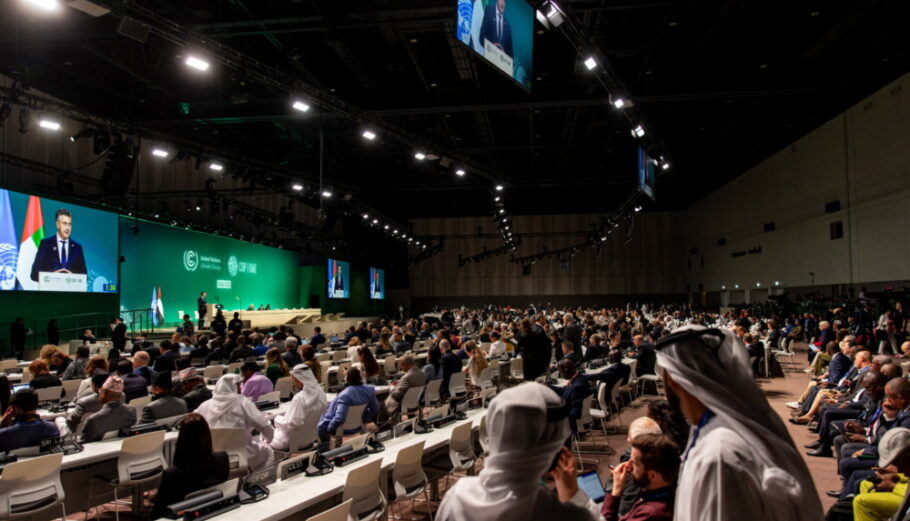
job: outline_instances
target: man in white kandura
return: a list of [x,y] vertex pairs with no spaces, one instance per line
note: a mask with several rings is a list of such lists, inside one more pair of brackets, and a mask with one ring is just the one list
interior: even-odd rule
[[692,428],[684,453],[674,511],[676,521],[767,521],[813,521],[823,519],[823,511],[810,474],[779,416],[772,410],[763,394],[755,385],[745,346],[729,331],[692,325],[680,328],[657,344],[657,355],[667,389],[679,398],[682,411]]
[[[219,379],[215,387],[212,398],[204,402],[197,408],[196,412],[204,417],[212,429],[219,428],[237,428],[246,430],[246,447],[248,467],[252,470],[257,470],[269,464],[273,458],[273,452],[268,443],[273,438],[274,429],[263,414],[257,408],[253,402],[240,394],[239,387],[241,380],[240,375],[232,374],[226,374]],[[254,429],[261,434],[255,437],[251,434]]]
[[312,433],[316,432],[315,426],[326,409],[328,404],[326,396],[309,367],[304,364],[298,364],[291,370],[291,375],[295,388],[301,390],[294,397],[286,414],[276,417],[274,421],[275,432],[270,446],[277,450],[289,450],[289,433],[307,423],[312,423],[314,427]]
[[436,521],[497,521],[502,520],[545,521],[596,521],[596,517],[584,507],[588,498],[582,491],[569,502],[561,502],[556,494],[541,485],[541,479],[557,462],[571,433],[568,421],[568,410],[561,397],[547,387],[538,383],[528,382],[503,391],[492,400],[487,417],[487,424],[490,452],[478,476],[460,478],[446,494],[435,517]]

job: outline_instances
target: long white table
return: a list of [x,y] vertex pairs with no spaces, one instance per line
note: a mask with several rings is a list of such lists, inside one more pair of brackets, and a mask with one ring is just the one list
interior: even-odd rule
[[471,421],[474,428],[478,428],[481,420],[486,414],[486,408],[467,412],[468,419],[425,434],[408,434],[385,443],[385,450],[344,467],[336,467],[334,471],[326,475],[315,477],[298,476],[269,486],[270,494],[269,498],[257,503],[242,505],[238,508],[216,517],[220,521],[277,521],[304,511],[343,492],[347,476],[352,471],[378,459],[382,461],[383,476],[379,480],[383,485],[387,482],[386,473],[393,468],[397,456],[400,451],[423,441],[425,454],[447,446],[453,429],[465,421]]

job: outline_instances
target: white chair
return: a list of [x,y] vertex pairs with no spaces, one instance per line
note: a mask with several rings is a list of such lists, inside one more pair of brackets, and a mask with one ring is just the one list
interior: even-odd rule
[[597,388],[597,401],[600,408],[589,408],[588,413],[594,420],[599,420],[607,442],[607,446],[609,446],[607,423],[612,414],[609,404],[606,397],[606,383],[598,383]]
[[637,394],[639,395],[643,394],[645,386],[648,382],[653,382],[658,389],[662,386],[663,382],[660,376],[660,370],[659,363],[655,361],[655,367],[654,374],[644,374],[637,377]]
[[26,384],[31,382],[33,376],[28,367],[24,367],[22,372],[22,376],[20,382],[20,384]]
[[64,393],[64,386],[55,386],[53,387],[41,388],[36,390],[37,397],[39,402],[57,401],[61,400],[61,397]]
[[448,389],[450,398],[460,398],[466,395],[467,392],[465,384],[466,380],[465,373],[459,372],[457,373],[453,373],[450,377]]
[[73,380],[66,380],[62,382],[63,386],[64,395],[61,399],[62,402],[68,402],[73,401],[81,383],[81,380],[77,379]]
[[[411,498],[413,511],[414,502],[419,495],[424,494],[429,516],[432,521],[432,510],[430,506],[430,500],[427,477],[422,467],[422,461],[425,441],[420,442],[400,450],[396,457],[392,475],[396,503]],[[399,514],[403,513],[399,503]]]
[[511,360],[510,369],[511,376],[513,380],[523,380],[523,358],[516,358]]
[[144,396],[129,401],[127,405],[135,409],[136,417],[136,423],[139,423],[141,420],[141,412],[143,408],[151,402],[151,396]]
[[347,411],[347,415],[344,422],[336,429],[335,436],[337,439],[341,440],[345,431],[357,430],[362,434],[364,430],[363,419],[363,413],[366,407],[366,404],[350,406]]
[[309,449],[319,441],[317,428],[318,421],[305,421],[304,424],[299,426],[288,433],[289,447],[288,452],[292,453]]
[[227,374],[228,373],[234,373],[237,371],[239,371],[243,364],[243,362],[235,362],[233,363],[229,363],[226,369]]
[[0,519],[9,519],[28,516],[52,507],[60,506],[62,514],[61,519],[65,519],[65,493],[60,478],[60,470],[63,454],[52,454],[44,456],[7,464],[0,475]]
[[482,415],[481,420],[478,431],[478,442],[481,448],[482,452],[481,456],[486,457],[489,453],[489,437],[487,427],[487,415]]
[[292,378],[289,376],[285,377],[282,377],[277,380],[274,387],[275,391],[280,392],[280,401],[286,401],[290,399],[294,393],[294,388]]
[[475,386],[480,387],[481,391],[482,390],[489,388],[493,386],[492,375],[492,368],[493,367],[489,366],[483,369],[482,369],[477,382],[474,382]]
[[320,363],[326,361],[332,362],[331,361],[332,357],[332,353],[320,353],[315,356],[317,362]]
[[425,467],[433,472],[435,481],[440,477],[446,477],[446,489],[449,489],[448,483],[452,475],[457,472],[472,472],[476,458],[472,433],[473,422],[463,422],[452,429],[449,442],[448,454],[442,458],[437,458]]
[[354,499],[349,499],[328,510],[314,516],[308,518],[307,521],[349,521],[351,509]]
[[324,392],[327,392],[329,385],[329,379],[330,373],[329,369],[333,366],[331,361],[322,361],[320,364],[321,373],[320,371],[321,378],[321,382],[320,382]]
[[248,466],[246,448],[246,431],[243,429],[231,428],[211,428],[213,452],[223,451],[228,454],[230,471],[229,478],[246,476]]
[[630,370],[630,374],[629,379],[627,384],[621,385],[619,391],[627,393],[628,398],[630,403],[634,400],[633,392],[637,387],[637,377],[636,373],[638,360],[633,358],[628,364]]
[[442,381],[441,377],[427,382],[426,389],[424,395],[424,403],[427,405],[437,405],[441,402],[440,391]]
[[385,513],[387,502],[380,487],[381,459],[376,459],[367,464],[353,469],[347,476],[343,491],[342,501],[353,500],[350,518],[362,521],[374,521],[381,518]]
[[407,390],[402,398],[400,405],[399,420],[400,421],[402,415],[412,416],[419,408],[419,396],[425,386],[419,387],[412,387]]
[[[117,462],[117,476],[103,475],[96,476],[90,485],[88,497],[88,507],[85,514],[86,520],[91,507],[93,486],[96,480],[113,487],[114,503],[119,503],[118,492],[121,488],[127,487],[134,488],[133,495],[137,494],[139,486],[159,478],[168,465],[163,452],[165,431],[156,431],[145,434],[131,437],[123,440]],[[115,519],[119,520],[119,509],[115,509]]]
[[332,353],[332,361],[335,362],[339,362],[346,359],[347,357],[347,350],[340,350]]
[[390,354],[385,357],[384,361],[383,366],[385,374],[387,378],[392,378],[399,374],[398,371],[397,361],[395,356]]
[[18,360],[14,359],[6,359],[4,360],[0,360],[0,371],[5,372],[14,370],[18,368]]
[[[621,406],[620,399],[619,395],[622,381],[618,379],[614,384],[612,389],[610,390],[609,401],[607,404],[610,407],[615,407],[616,416],[620,423],[620,426],[622,426],[622,419],[620,414]],[[601,404],[601,407],[607,406],[605,404]]]
[[225,371],[225,367],[220,365],[215,366],[209,366],[204,369],[203,376],[205,383],[212,383],[216,381],[223,375]]

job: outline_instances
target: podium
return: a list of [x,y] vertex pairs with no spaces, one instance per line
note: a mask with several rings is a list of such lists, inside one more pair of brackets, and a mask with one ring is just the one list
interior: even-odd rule
[[84,292],[87,291],[87,274],[77,274],[61,272],[39,272],[38,281],[40,291]]
[[484,38],[484,53],[483,55],[488,61],[501,70],[510,77],[513,77],[514,60],[494,44]]

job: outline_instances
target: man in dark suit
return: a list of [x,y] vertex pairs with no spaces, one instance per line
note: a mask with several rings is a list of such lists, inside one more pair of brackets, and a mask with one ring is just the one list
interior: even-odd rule
[[197,300],[198,324],[198,328],[201,332],[204,326],[205,317],[207,312],[206,292],[204,290],[200,295],[200,296]]
[[83,250],[80,244],[71,239],[72,225],[72,215],[69,210],[62,208],[56,212],[56,222],[57,234],[53,237],[43,239],[39,244],[31,272],[31,279],[38,282],[39,272],[58,272],[78,274],[88,274]]
[[111,338],[114,348],[123,353],[127,342],[127,329],[121,317],[115,317],[113,325]]
[[240,335],[243,327],[243,321],[239,317],[239,312],[235,312],[232,319],[228,324],[228,330],[235,332],[235,334]]
[[520,332],[516,350],[516,355],[520,354],[523,360],[523,378],[530,382],[546,372],[550,361],[552,351],[552,347],[545,333],[537,333],[532,327],[528,319],[522,319],[519,323]]
[[582,328],[577,324],[576,319],[573,313],[567,313],[564,317],[564,325],[562,338],[571,342],[574,347],[579,348],[582,342]]
[[608,361],[610,364],[607,368],[600,372],[592,375],[588,375],[589,380],[600,381],[606,384],[606,389],[608,397],[614,386],[619,381],[621,386],[627,382],[631,372],[630,366],[622,363],[622,353],[618,350],[612,350],[608,356]]
[[636,371],[637,376],[641,376],[645,374],[655,374],[656,354],[652,343],[644,341],[643,335],[635,335],[633,338],[634,353],[630,353],[630,357],[638,360]]
[[184,400],[172,394],[173,384],[170,371],[160,374],[156,374],[153,383],[152,389],[155,399],[142,409],[140,419],[141,423],[147,423],[154,422],[161,419],[186,414],[187,410],[187,405]]
[[570,424],[573,433],[577,433],[577,420],[581,417],[584,399],[593,393],[592,392],[586,377],[578,373],[575,363],[571,359],[566,357],[559,362],[558,367],[560,377],[567,380],[566,387],[559,387],[553,386],[553,390],[563,397],[569,409],[569,416]]
[[498,0],[493,4],[488,5],[484,13],[481,27],[480,36],[481,45],[486,40],[500,49],[509,57],[513,57],[512,35],[509,23],[505,16],[506,0]]
[[179,356],[177,352],[177,347],[173,345],[170,340],[163,340],[160,344],[161,355],[155,360],[154,371],[157,373],[176,370],[176,361]]

